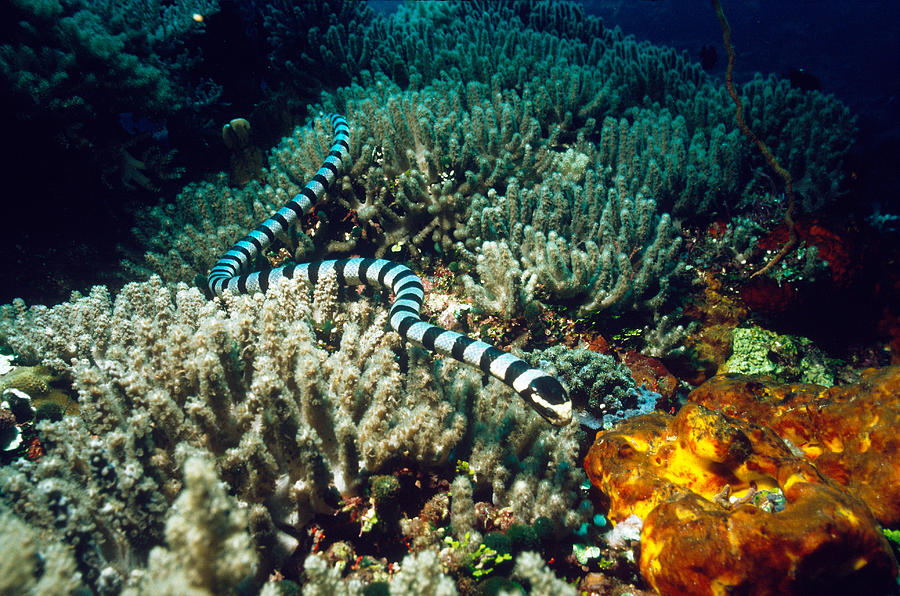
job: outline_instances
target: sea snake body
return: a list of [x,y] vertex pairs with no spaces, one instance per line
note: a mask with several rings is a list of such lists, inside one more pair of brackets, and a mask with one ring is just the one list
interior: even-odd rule
[[394,295],[389,314],[391,327],[402,337],[428,349],[477,367],[497,378],[515,390],[527,403],[549,422],[559,426],[566,425],[572,418],[572,405],[563,387],[555,377],[532,367],[526,362],[489,344],[420,320],[420,310],[424,297],[423,285],[419,277],[405,265],[384,259],[355,258],[294,264],[256,272],[246,273],[254,258],[265,250],[278,235],[285,232],[303,215],[310,211],[333,181],[349,157],[349,128],[343,116],[332,114],[328,116],[333,127],[334,142],[323,164],[306,186],[285,205],[234,245],[212,268],[208,277],[208,287],[212,294],[264,292],[280,279],[300,276],[314,286],[324,273],[333,270],[338,283],[388,288]]

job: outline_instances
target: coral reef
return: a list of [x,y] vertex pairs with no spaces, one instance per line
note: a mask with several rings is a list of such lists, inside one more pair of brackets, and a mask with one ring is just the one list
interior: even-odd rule
[[[319,110],[341,111],[351,125],[353,167],[316,215],[315,243],[301,232],[287,242],[296,259],[314,248],[326,254],[363,249],[377,257],[389,251],[416,257],[435,254],[465,259],[472,269],[468,289],[479,306],[506,316],[528,314],[545,302],[562,303],[583,314],[613,307],[659,309],[679,268],[677,231],[664,210],[696,216],[717,211],[752,182],[751,158],[741,146],[724,90],[713,85],[698,67],[672,51],[638,43],[563,5],[549,9],[525,3],[515,9],[497,2],[473,12],[454,2],[431,8],[403,7],[388,19],[342,3],[327,20],[327,32],[296,40],[335,69],[348,69],[349,86],[325,93]],[[187,188],[171,211],[158,210],[141,226],[150,270],[172,281],[189,281],[204,271],[233,224],[260,220],[258,211],[282,204],[322,162],[322,127],[300,128],[271,154],[259,184],[240,191],[218,184]],[[815,135],[816,150],[789,153],[798,176],[843,158],[853,126],[849,115],[833,98],[790,90],[774,79],[759,79],[742,89],[751,124],[765,131]],[[295,21],[305,31],[319,9],[280,7],[265,21],[273,26]],[[508,28],[485,27],[499,17],[512,19]],[[779,137],[775,152],[787,153],[791,144]],[[461,39],[482,49],[460,49]]]
[[[56,593],[280,594],[302,589],[304,594],[511,593],[574,594],[573,585],[644,589],[629,554],[641,533],[640,568],[655,589],[675,592],[750,585],[777,591],[893,582],[897,567],[875,522],[896,523],[893,461],[895,426],[896,373],[868,373],[859,388],[774,387],[767,381],[717,377],[691,399],[719,401],[719,387],[738,386],[723,415],[690,403],[674,418],[649,411],[678,399],[676,379],[664,370],[676,357],[706,359],[697,381],[716,371],[746,314],[712,278],[714,267],[737,277],[775,239],[762,234],[785,199],[739,133],[727,92],[684,54],[635,41],[569,2],[496,0],[406,4],[387,17],[354,0],[300,3],[251,1],[239,7],[270,60],[266,78],[289,120],[308,110],[312,124],[297,127],[262,159],[240,118],[222,132],[234,154],[232,174],[196,179],[173,200],[137,216],[134,235],[145,257],[122,264],[129,283],[116,294],[101,286],[55,306],[0,305],[0,342],[26,364],[0,379],[0,388],[26,392],[38,402],[64,386],[65,411],[0,412],[0,432],[13,444],[0,466],[0,543],[7,545],[0,588]],[[151,172],[136,139],[154,143],[176,109],[198,127],[220,99],[218,82],[194,78],[197,61],[182,45],[218,7],[218,2],[13,1],[12,39],[0,46],[0,72],[23,113],[39,110],[61,143],[103,163],[110,186],[154,188],[163,172]],[[433,316],[461,327],[492,326],[512,351],[556,372],[604,428],[585,461],[587,474],[608,497],[616,527],[603,549],[579,455],[587,445],[577,422],[551,429],[501,382],[406,343],[388,327],[384,293],[340,285],[335,277],[278,284],[265,295],[203,295],[208,269],[231,244],[295,195],[324,161],[331,136],[321,113],[345,113],[351,131],[350,162],[317,206],[251,263],[254,268],[339,255],[389,256],[436,275],[445,302]],[[805,213],[830,204],[839,194],[856,122],[835,98],[760,76],[737,88],[748,122],[792,175]],[[840,284],[855,278],[849,245],[814,221],[806,232],[807,253],[779,274],[786,304],[795,282],[829,259]],[[708,282],[705,329],[696,354],[684,354],[683,338],[693,332],[674,302],[695,273]],[[606,345],[600,321],[640,340],[615,342],[609,356],[570,347]],[[725,215],[727,228],[691,245],[686,230]],[[793,379],[825,381],[827,373],[798,358]],[[756,292],[762,304],[774,295],[770,286]]]
[[663,398],[670,399],[674,397],[678,386],[678,381],[659,359],[644,355],[632,350],[621,354],[621,360],[623,365],[628,368],[634,378],[637,385],[642,385],[652,392],[657,393]]
[[618,364],[613,357],[581,348],[571,349],[559,345],[542,350],[534,350],[528,357],[535,366],[539,364],[546,370],[559,377],[574,403],[581,408],[580,415],[582,424],[596,428],[611,428],[619,421],[652,411],[660,397],[659,393],[637,384],[625,364]]
[[[334,513],[340,499],[358,495],[365,478],[399,459],[424,469],[446,467],[454,456],[470,462],[473,484],[526,523],[546,514],[562,526],[577,527],[590,510],[579,506],[579,486],[585,477],[576,463],[578,424],[554,432],[498,380],[483,385],[480,374],[450,359],[436,360],[420,348],[401,349],[396,334],[385,330],[386,312],[364,300],[338,302],[335,279],[322,279],[311,298],[307,285],[286,281],[262,296],[237,296],[208,302],[197,290],[181,286],[171,291],[158,278],[126,286],[113,302],[105,287],[54,308],[3,306],[3,339],[25,359],[43,359],[44,364],[75,383],[81,415],[38,425],[47,454],[37,462],[18,461],[0,471],[3,499],[18,516],[71,544],[87,585],[134,585],[134,564],[153,557],[151,549],[169,537],[164,514],[185,486],[181,476],[191,447],[209,453],[217,474],[237,499],[251,507],[257,519],[256,548],[266,545],[269,565],[296,549],[305,526],[318,513]],[[63,508],[67,523],[57,523],[53,512]]]
[[[278,40],[276,51],[290,51],[289,60],[273,60],[274,69],[295,69],[297,55],[321,65],[316,72],[356,82],[367,73],[382,74],[403,87],[442,80],[488,83],[495,80],[501,90],[531,87],[538,118],[547,132],[560,125],[557,133],[568,141],[587,120],[611,115],[610,126],[619,127],[623,115],[634,121],[636,112],[660,114],[661,127],[637,133],[638,151],[656,143],[656,151],[644,153],[631,194],[646,180],[651,191],[679,214],[718,210],[731,194],[739,194],[748,182],[752,171],[765,165],[763,158],[743,147],[725,87],[711,82],[701,68],[674,50],[637,42],[584,13],[581,6],[571,3],[529,2],[484,2],[474,10],[462,2],[403,6],[388,18],[348,2],[340,3],[326,15],[321,7],[289,7],[277,5],[267,8],[266,25]],[[768,142],[774,153],[804,189],[805,208],[811,210],[835,197],[842,178],[839,166],[852,141],[855,125],[847,110],[831,96],[792,89],[788,82],[760,76],[737,88],[749,127]],[[619,152],[619,165],[632,158],[629,152]],[[291,76],[285,80],[306,81],[308,77]],[[311,29],[311,23],[326,23],[321,28]],[[553,80],[554,86],[532,83]]]
[[[796,223],[796,233],[798,238],[807,248],[805,253],[798,250],[797,263],[781,265],[780,270],[775,272],[775,279],[782,281],[814,280],[825,270],[836,288],[847,288],[858,278],[861,267],[858,244],[850,231],[834,225],[830,225],[816,218],[806,218]],[[781,225],[759,240],[759,248],[772,252],[785,242],[787,234],[786,229]]]

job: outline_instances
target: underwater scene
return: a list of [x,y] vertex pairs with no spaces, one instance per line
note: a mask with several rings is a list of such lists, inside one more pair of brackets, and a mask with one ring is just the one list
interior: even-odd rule
[[900,4],[892,0],[764,2],[760,0],[4,0],[0,14],[0,78],[6,111],[0,274],[0,595],[433,595],[900,595]]

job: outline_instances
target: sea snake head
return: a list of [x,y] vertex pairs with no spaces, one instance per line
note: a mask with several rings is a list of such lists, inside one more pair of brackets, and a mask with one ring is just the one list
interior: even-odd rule
[[565,390],[559,381],[555,377],[544,375],[532,380],[520,394],[535,410],[549,422],[556,426],[565,426],[572,420],[572,404]]

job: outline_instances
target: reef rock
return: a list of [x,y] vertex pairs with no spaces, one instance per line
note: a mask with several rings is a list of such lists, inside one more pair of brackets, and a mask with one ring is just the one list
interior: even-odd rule
[[852,586],[876,593],[889,590],[897,575],[897,562],[872,513],[861,500],[819,472],[804,456],[795,454],[770,428],[726,416],[696,403],[687,404],[673,417],[660,413],[633,418],[608,431],[599,433],[584,462],[591,483],[610,498],[609,518],[619,522],[634,513],[642,518],[640,569],[650,584],[662,594],[786,594],[829,593]]

